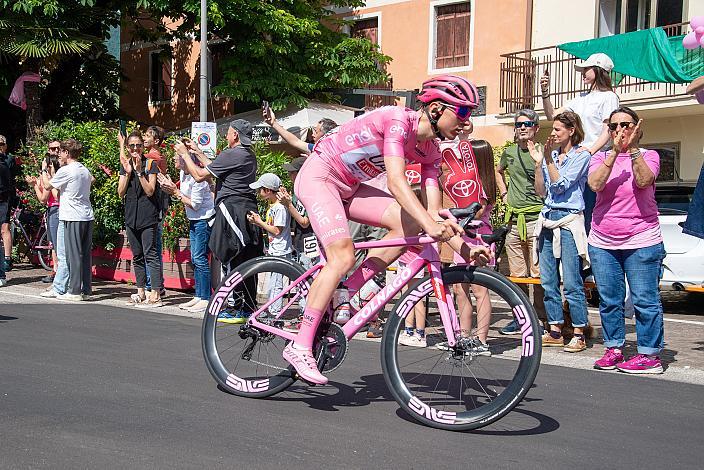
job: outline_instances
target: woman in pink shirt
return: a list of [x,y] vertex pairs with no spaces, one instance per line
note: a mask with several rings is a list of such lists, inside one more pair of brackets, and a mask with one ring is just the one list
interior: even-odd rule
[[[600,296],[600,312],[606,353],[593,366],[598,369],[617,369],[625,373],[650,374],[663,372],[659,356],[663,346],[663,313],[658,287],[665,252],[658,219],[658,211],[655,199],[655,181],[660,169],[659,155],[654,151],[640,148],[638,144],[642,134],[640,127],[642,122],[634,111],[626,107],[620,107],[611,113],[608,124],[613,143],[611,151],[595,153],[590,162],[588,184],[597,194],[590,233],[588,239],[593,272]],[[624,298],[626,294],[624,274],[631,289],[635,311],[638,354],[626,361],[621,350],[625,342]]]

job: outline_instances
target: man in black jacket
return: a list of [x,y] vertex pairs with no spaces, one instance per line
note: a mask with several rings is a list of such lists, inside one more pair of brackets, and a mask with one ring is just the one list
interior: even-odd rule
[[[251,211],[257,212],[256,193],[248,186],[256,180],[257,165],[256,158],[251,148],[252,125],[247,121],[238,119],[231,122],[227,135],[228,148],[224,150],[212,161],[191,141],[186,140],[188,146],[179,143],[175,147],[192,176],[197,182],[216,178],[215,213],[209,246],[213,254],[223,265],[223,269],[227,274],[245,261],[263,255],[263,238],[259,228],[247,222],[246,215]],[[256,280],[250,277],[234,295],[234,311],[223,311],[218,320],[230,323],[244,323],[256,305]],[[203,165],[202,169],[190,158],[189,151],[193,152]]]

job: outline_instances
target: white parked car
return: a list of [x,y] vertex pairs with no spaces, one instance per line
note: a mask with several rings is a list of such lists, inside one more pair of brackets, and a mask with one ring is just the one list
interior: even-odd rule
[[664,261],[664,271],[661,283],[662,289],[670,289],[681,290],[688,286],[701,286],[704,282],[704,239],[697,238],[683,233],[681,224],[686,220],[688,207],[694,191],[695,182],[681,182],[679,183],[657,183],[655,195],[660,214],[659,219],[665,247],[667,255]]

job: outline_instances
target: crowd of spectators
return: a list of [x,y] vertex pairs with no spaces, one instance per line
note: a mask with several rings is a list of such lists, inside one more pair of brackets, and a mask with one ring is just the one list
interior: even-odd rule
[[[587,349],[588,316],[583,281],[590,267],[600,294],[600,313],[606,352],[594,367],[637,373],[662,372],[659,356],[663,346],[662,308],[657,289],[664,252],[654,197],[654,185],[659,169],[658,153],[640,147],[642,121],[632,109],[621,107],[610,83],[611,60],[605,54],[596,54],[576,65],[590,91],[555,111],[550,99],[547,74],[541,80],[544,108],[552,127],[545,142],[538,142],[539,118],[531,108],[518,111],[514,118],[515,143],[506,147],[495,167],[490,143],[470,138],[471,122],[459,140],[469,140],[477,164],[476,177],[484,191],[480,195],[482,231],[491,232],[489,216],[498,198],[506,206],[505,221],[511,226],[506,242],[506,255],[511,276],[541,278],[531,297],[539,317],[547,323],[542,346],[562,348],[573,354]],[[206,310],[214,282],[247,260],[266,254],[299,261],[307,270],[319,260],[319,248],[304,205],[282,185],[279,177],[273,173],[257,174],[257,159],[252,149],[252,125],[240,118],[231,122],[226,135],[228,147],[211,160],[187,137],[174,144],[174,163],[179,172],[179,182],[172,182],[160,150],[165,131],[155,126],[118,137],[120,161],[118,193],[124,204],[125,228],[133,256],[136,290],[127,301],[128,306],[155,308],[163,305],[162,222],[169,204],[183,204],[189,223],[190,249],[195,281],[195,295],[179,307],[197,313]],[[52,253],[56,273],[44,280],[53,284],[42,296],[81,302],[91,295],[91,247],[94,214],[89,200],[93,177],[81,162],[81,143],[72,139],[50,142],[38,176],[27,176],[39,200],[47,205],[49,237],[56,250]],[[484,355],[492,355],[487,340],[492,311],[487,288],[472,285],[456,290],[463,341],[470,341]],[[0,252],[0,285],[6,284],[5,272],[11,268],[11,241],[7,241],[10,197],[13,193],[12,160],[5,151],[6,140],[0,135],[0,214],[3,248]],[[293,181],[317,142],[338,124],[324,118],[312,128],[312,142],[306,142],[284,128],[268,108],[263,110],[263,119],[301,156],[282,166]],[[242,284],[218,319],[224,323],[244,323],[251,316],[256,286]],[[628,285],[635,310],[638,354],[627,361],[623,355]],[[425,311],[409,316],[402,344],[425,347]],[[282,287],[282,279],[270,279],[268,296],[274,298]],[[440,179],[457,174],[450,161],[444,160]],[[520,334],[519,326],[513,321],[499,330],[504,335]],[[446,191],[445,208],[461,204]],[[567,322],[574,329],[567,344],[562,331]],[[257,197],[268,207],[260,216]]]

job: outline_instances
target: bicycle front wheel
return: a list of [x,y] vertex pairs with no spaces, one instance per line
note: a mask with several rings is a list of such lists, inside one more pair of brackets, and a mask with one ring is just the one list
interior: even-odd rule
[[[539,367],[541,354],[541,328],[533,307],[523,292],[503,276],[485,268],[453,267],[442,271],[444,283],[457,312],[463,312],[466,319],[469,307],[476,312],[478,320],[472,322],[472,330],[459,330],[454,333],[459,343],[450,348],[433,296],[433,288],[429,277],[419,280],[397,301],[387,322],[381,345],[381,356],[384,379],[400,407],[416,420],[433,427],[449,430],[468,430],[485,426],[502,418],[522,400],[532,385]],[[424,344],[404,338],[406,317],[413,314],[417,320],[416,308],[424,308],[427,313],[426,339]],[[514,318],[521,327],[521,334],[513,337],[498,335],[499,328]],[[487,335],[486,342],[480,341],[476,335]]]
[[203,320],[202,331],[202,345],[205,361],[212,376],[222,388],[235,395],[257,398],[271,396],[285,389],[296,380],[293,368],[281,356],[288,340],[255,327],[247,321],[251,312],[259,312],[269,299],[272,289],[276,290],[275,296],[282,291],[286,294],[256,315],[259,321],[281,327],[286,322],[295,322],[300,312],[299,299],[308,289],[307,281],[287,291],[287,287],[305,272],[299,264],[280,258],[267,256],[256,258],[241,264],[225,278],[211,298]]

